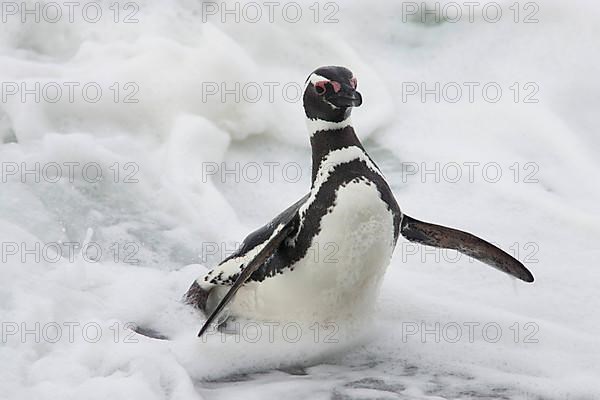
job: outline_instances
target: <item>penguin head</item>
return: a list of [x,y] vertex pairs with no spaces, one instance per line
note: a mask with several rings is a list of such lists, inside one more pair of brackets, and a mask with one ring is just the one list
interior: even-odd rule
[[325,66],[317,69],[309,76],[306,82],[306,88],[304,92],[303,100],[306,116],[310,119],[317,119],[332,122],[340,122],[346,119],[350,115],[352,107],[359,107],[362,103],[362,96],[357,90],[357,81],[352,72],[345,67],[337,66]]

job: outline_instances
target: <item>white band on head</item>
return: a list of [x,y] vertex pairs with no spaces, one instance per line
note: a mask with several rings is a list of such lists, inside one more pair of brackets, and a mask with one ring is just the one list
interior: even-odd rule
[[314,73],[310,75],[311,76],[307,79],[304,90],[305,89],[308,87],[309,83],[312,83],[313,85],[317,82],[322,81],[329,81],[331,80],[320,75]]

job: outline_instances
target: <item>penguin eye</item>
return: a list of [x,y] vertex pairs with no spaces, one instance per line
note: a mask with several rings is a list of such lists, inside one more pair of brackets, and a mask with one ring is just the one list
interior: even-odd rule
[[326,84],[330,82],[328,81],[319,81],[314,83],[315,89],[318,95],[322,95],[325,94],[326,90]]
[[350,81],[350,85],[351,83],[352,88],[356,89],[357,87],[357,79],[354,77],[352,77]]

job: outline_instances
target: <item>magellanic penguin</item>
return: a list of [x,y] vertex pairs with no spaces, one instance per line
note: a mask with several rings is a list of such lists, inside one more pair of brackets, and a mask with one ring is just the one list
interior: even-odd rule
[[[456,250],[526,282],[533,282],[533,276],[519,261],[495,246],[469,233],[420,221],[402,213],[388,184],[378,167],[366,152],[353,129],[350,116],[352,108],[362,105],[362,96],[357,90],[357,79],[347,67],[327,66],[316,69],[307,79],[303,100],[312,149],[312,183],[309,193],[265,225],[248,236],[237,251],[191,285],[184,298],[208,317],[198,336],[202,335],[227,306],[228,315],[254,320],[311,321],[326,321],[367,310],[373,306],[383,276],[400,234],[410,241],[430,246]],[[335,257],[315,257],[316,249],[326,245],[335,247]]]

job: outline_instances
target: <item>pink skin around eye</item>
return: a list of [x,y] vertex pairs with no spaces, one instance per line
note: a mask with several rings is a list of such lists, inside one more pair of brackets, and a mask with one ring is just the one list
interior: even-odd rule
[[352,88],[356,89],[357,85],[357,80],[354,76],[350,81]]
[[341,84],[335,81],[319,81],[314,83],[314,85],[317,89],[318,94],[324,94],[326,90],[326,85],[327,83],[331,84],[335,93],[339,92],[341,89]]
[[338,93],[341,89],[341,84],[335,81],[330,81],[330,82],[332,85],[335,93]]
[[318,94],[324,94],[326,91],[326,86],[325,86],[328,81],[317,81],[319,82],[315,82],[314,85],[316,89]]

